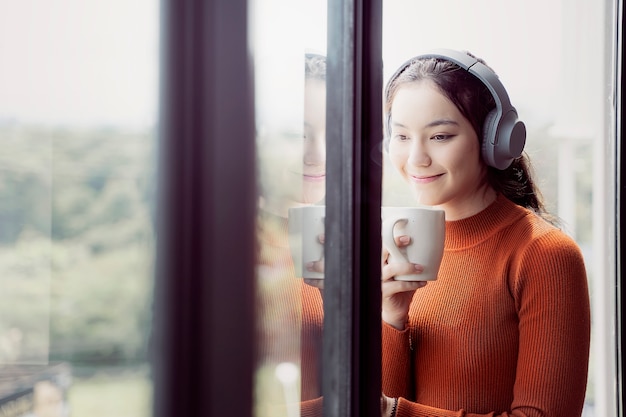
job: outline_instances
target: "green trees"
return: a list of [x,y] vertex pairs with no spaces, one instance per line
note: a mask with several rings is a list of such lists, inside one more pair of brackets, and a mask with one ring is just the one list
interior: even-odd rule
[[110,129],[78,130],[50,129],[0,125],[0,140],[4,152],[0,152],[0,288],[0,346],[4,335],[17,331],[21,334],[12,357],[0,350],[0,361],[37,361],[42,359],[59,360],[88,364],[93,362],[115,364],[144,359],[149,332],[153,274],[154,240],[152,206],[155,138],[152,132],[127,132]]

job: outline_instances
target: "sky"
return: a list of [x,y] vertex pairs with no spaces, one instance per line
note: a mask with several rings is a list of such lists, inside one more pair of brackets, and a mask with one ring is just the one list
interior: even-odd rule
[[158,0],[0,0],[0,114],[0,121],[5,120],[56,124],[149,126],[154,123],[157,109],[158,90],[159,22]]
[[[149,126],[155,123],[158,108],[159,0],[0,0],[0,120],[17,120],[67,124],[103,124],[138,126]],[[605,11],[582,0],[572,0],[578,7],[564,7],[564,0],[526,0],[522,2],[495,0],[441,0],[437,1],[385,0],[383,15],[383,54],[385,79],[406,59],[435,47],[466,49],[485,59],[498,73],[516,107],[533,119],[562,120],[561,125],[568,126],[590,119],[588,102],[590,97],[603,91],[602,73],[602,48],[592,43],[603,41],[601,16]],[[255,34],[259,55],[279,57],[297,42],[309,50],[324,52],[326,48],[326,0],[251,0],[259,25]],[[576,126],[575,131],[589,129]]]

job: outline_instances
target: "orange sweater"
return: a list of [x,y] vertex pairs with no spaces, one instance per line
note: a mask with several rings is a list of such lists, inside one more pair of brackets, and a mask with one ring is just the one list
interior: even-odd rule
[[383,322],[383,392],[390,397],[400,397],[396,417],[466,416],[510,416],[575,417],[581,415],[586,389],[590,339],[590,305],[585,266],[579,249],[572,239],[531,212],[500,196],[493,204],[473,217],[446,223],[445,252],[438,278],[416,292],[410,309],[408,327],[401,332]]
[[323,304],[320,289],[307,285],[300,277],[296,279],[288,241],[287,219],[261,211],[258,224],[259,250],[257,266],[257,320],[258,366],[256,415],[265,416],[286,415],[286,407],[290,407],[289,399],[281,395],[283,388],[270,374],[282,362],[290,362],[300,367],[300,404],[301,416],[322,416],[321,381],[320,371],[323,324]]

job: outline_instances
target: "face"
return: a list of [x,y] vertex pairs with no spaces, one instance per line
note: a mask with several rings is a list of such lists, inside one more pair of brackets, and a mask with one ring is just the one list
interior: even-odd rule
[[306,82],[305,89],[304,120],[304,137],[302,167],[301,172],[296,172],[302,179],[302,203],[315,203],[323,199],[325,195],[326,165],[326,86],[323,81],[311,79]]
[[304,126],[300,134],[294,128],[294,133],[276,132],[268,134],[271,138],[259,149],[263,153],[261,163],[262,167],[264,195],[264,209],[286,217],[288,207],[317,203],[324,199],[325,193],[326,169],[326,143],[325,139],[326,123],[326,86],[324,80],[308,79],[305,84],[304,97]]
[[482,161],[480,155],[480,147],[477,134],[470,123],[450,100],[438,90],[433,82],[425,80],[405,84],[398,89],[391,105],[391,136],[389,146],[389,157],[394,167],[413,190],[418,204],[436,206],[445,209],[447,221],[468,217],[484,209],[495,197],[495,192],[485,183],[486,166]]

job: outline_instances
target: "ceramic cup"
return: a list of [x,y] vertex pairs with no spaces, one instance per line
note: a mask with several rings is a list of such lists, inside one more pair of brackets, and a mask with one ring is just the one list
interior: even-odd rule
[[[436,280],[443,254],[445,237],[445,214],[444,210],[427,207],[386,207],[381,209],[382,221],[382,239],[383,245],[389,252],[388,262],[407,262],[419,264],[425,269],[419,274],[404,275],[396,276],[395,280],[414,281],[429,281]],[[397,247],[394,238],[400,235],[408,235],[411,239],[411,243],[404,247]]]
[[324,234],[325,206],[302,206],[289,209],[288,217],[289,243],[296,276],[308,279],[323,279],[325,275],[321,272],[311,271],[307,270],[307,265],[311,262],[318,262],[323,261],[324,253],[324,246],[320,241],[320,236]]

